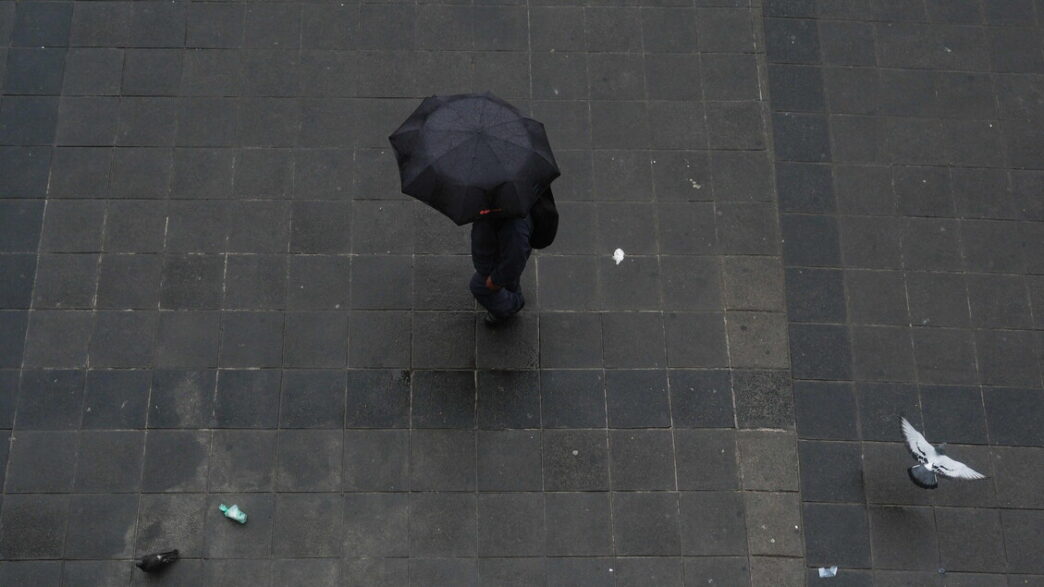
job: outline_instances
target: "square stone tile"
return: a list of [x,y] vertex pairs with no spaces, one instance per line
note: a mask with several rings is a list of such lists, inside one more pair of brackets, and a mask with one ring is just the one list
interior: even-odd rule
[[674,434],[674,445],[679,490],[717,490],[736,489],[738,481],[736,462],[736,448],[734,432],[725,430],[676,430]]
[[409,545],[411,557],[472,556],[477,552],[477,514],[475,494],[452,493],[412,493],[410,497],[409,530]]
[[488,328],[483,325],[477,326],[476,339],[476,364],[479,368],[490,369],[531,369],[537,367],[539,359],[538,319],[535,313],[526,313],[500,328]]
[[539,584],[546,581],[546,565],[544,559],[535,557],[513,558],[489,558],[479,558],[479,580],[492,583],[525,585],[530,584]]
[[67,95],[118,95],[120,92],[124,53],[123,49],[99,47],[80,47],[68,49],[66,56],[62,92]]
[[548,430],[543,433],[543,451],[544,487],[545,491],[578,491],[609,490],[608,468],[608,446],[606,432],[594,430]]
[[548,312],[540,315],[539,319],[540,333],[540,365],[545,368],[596,368],[602,365],[602,326],[600,317],[592,314],[576,313],[554,313]]
[[65,525],[59,521],[68,517],[70,505],[70,496],[41,494],[41,495],[19,495],[5,496],[5,506],[2,516],[3,523],[0,532],[0,550],[6,559],[24,559],[57,558],[62,556],[62,548],[66,533]]
[[794,420],[794,403],[789,374],[783,371],[743,371],[735,370],[733,374],[732,385],[738,428],[763,428],[792,429]]
[[744,584],[750,581],[750,571],[748,567],[747,557],[693,557],[684,559],[684,571],[686,578],[699,584],[709,581],[726,584],[731,583]]
[[72,559],[126,558],[132,554],[134,546],[129,537],[136,523],[139,496],[135,494],[99,494],[95,495],[74,495],[69,497],[68,525],[66,532],[63,556]]
[[160,303],[163,260],[160,255],[102,255],[97,294],[95,304],[98,309],[157,309]]
[[617,490],[673,490],[676,486],[675,481],[676,473],[672,452],[674,439],[668,430],[612,430],[610,434],[610,465],[612,472],[612,489]]
[[475,489],[477,460],[474,432],[462,430],[413,430],[411,434],[410,457],[410,489],[414,491],[469,491]]
[[802,324],[792,323],[788,325],[792,373],[796,379],[830,379],[839,380],[850,379],[852,362],[851,349],[848,337],[848,329],[843,326]]
[[972,387],[942,386],[920,386],[922,412],[924,416],[926,433],[939,438],[946,438],[947,442],[977,444],[984,443],[986,438],[986,421],[982,394],[978,388]]
[[1044,446],[1044,435],[1031,423],[1039,416],[1042,409],[1038,401],[1039,390],[1029,389],[995,388],[986,388],[982,391],[986,413],[986,422],[990,432],[990,437],[993,444],[1002,444],[1032,446]]
[[168,368],[211,368],[216,366],[219,347],[219,333],[220,319],[216,312],[178,311],[176,312],[161,312],[154,363],[157,367]]
[[610,554],[612,547],[612,541],[609,494],[592,492],[574,493],[556,493],[547,493],[545,498],[546,540],[546,551],[548,555],[568,556]]
[[36,283],[33,287],[34,293],[32,304],[34,308],[90,308],[93,302],[97,280],[99,260],[97,255],[87,254],[54,254],[39,256],[36,266]]
[[271,491],[273,484],[275,463],[276,431],[230,430],[214,431],[211,449],[208,488],[212,491],[224,492],[239,491]]
[[902,327],[864,326],[853,326],[850,330],[853,353],[853,375],[860,380],[877,380],[910,381],[914,379],[915,367],[909,329]]
[[211,438],[209,432],[171,430],[151,430],[147,433],[142,481],[142,490],[148,492],[197,492],[206,490]]
[[224,256],[214,255],[166,255],[164,259],[163,278],[160,296],[160,308],[172,310],[210,310],[220,308],[225,276],[226,260]]
[[469,371],[418,371],[412,375],[411,428],[443,428],[474,429],[476,422],[476,384],[474,372]]
[[144,494],[140,499],[134,555],[139,556],[168,549],[169,545],[176,542],[181,556],[194,557],[202,555],[204,544],[204,531],[207,500],[205,495],[196,493],[186,494]]
[[614,370],[606,372],[606,398],[608,421],[609,426],[613,428],[641,428],[666,427],[670,425],[668,389],[666,373],[658,370]]
[[284,316],[277,312],[236,312],[222,312],[221,348],[219,363],[221,367],[277,367],[281,365],[282,355]]
[[352,313],[349,324],[348,364],[354,368],[377,368],[408,367],[410,363],[411,316],[408,312],[393,311],[385,312],[357,311]]
[[757,61],[754,55],[732,54],[727,53],[715,54],[704,54],[700,56],[701,74],[705,98],[709,100],[756,100],[760,97],[757,73]]
[[74,489],[79,492],[118,493],[139,491],[141,485],[143,450],[145,438],[143,431],[94,431],[79,433],[78,464]]
[[712,257],[694,256],[660,256],[661,286],[664,309],[687,311],[706,311],[713,312],[720,311],[722,304],[721,270],[718,261]]
[[844,272],[834,269],[812,268],[788,268],[785,273],[786,277],[786,303],[788,320],[795,322],[826,322],[841,323],[847,321],[848,316],[845,297]]
[[343,551],[356,556],[406,556],[409,551],[408,533],[409,499],[408,494],[398,493],[349,493],[344,496],[344,514],[349,523],[344,525],[343,542]]
[[738,493],[701,491],[680,493],[682,545],[682,554],[704,556],[715,555],[745,554],[747,550],[747,534],[744,522],[744,506],[742,497]]
[[[245,494],[208,495],[205,524],[205,548],[206,556],[211,559],[266,557],[270,555],[273,536],[273,522],[275,514],[275,494]],[[218,506],[222,503],[228,506],[235,505],[248,514],[248,524],[242,525],[224,517]]]
[[[970,384],[975,382],[977,378],[974,359],[975,350],[973,346],[974,339],[970,330],[928,328],[914,328],[912,332],[915,358],[918,376],[921,382],[937,384]],[[941,352],[944,347],[947,352]]]
[[656,313],[610,313],[602,315],[603,347],[603,359],[606,367],[614,368],[665,367],[665,345],[663,339],[664,334],[661,315]]
[[737,435],[737,444],[742,485],[743,489],[759,491],[797,491],[799,482],[797,468],[793,465],[798,461],[797,443],[795,435],[789,432],[757,431],[739,431]]
[[83,429],[143,429],[145,425],[150,379],[148,372],[140,370],[92,370],[87,373],[82,425]]
[[18,418],[16,427],[25,430],[68,430],[78,428],[83,399],[84,375],[82,371],[75,370],[22,370],[17,406]]
[[346,426],[350,428],[396,428],[407,427],[409,422],[411,375],[406,371],[384,370],[349,370],[348,375],[348,382]]
[[107,212],[104,248],[106,252],[150,253],[162,251],[164,243],[167,207],[164,202],[149,200],[126,200],[124,201],[110,201]]
[[801,504],[796,493],[744,493],[747,531],[751,554],[799,556],[804,552],[803,543],[803,531],[801,527]]
[[416,368],[474,368],[477,349],[475,341],[476,333],[476,317],[474,313],[470,312],[413,312],[412,365]]
[[914,570],[927,570],[937,565],[937,532],[931,509],[920,507],[871,507],[869,513],[874,568]]
[[496,431],[479,431],[478,436],[478,490],[483,491],[533,491],[542,489],[541,450],[541,438],[539,432],[516,430],[498,430]]
[[789,363],[786,341],[786,320],[782,314],[758,312],[734,312],[727,313],[730,363],[735,367],[785,368]]
[[[66,431],[56,432],[22,432],[11,444],[8,469],[6,473],[6,492],[14,493],[68,492],[72,490],[74,485],[74,472],[77,459],[77,433]],[[55,464],[53,469],[42,470],[38,464],[45,460],[49,460]]]
[[835,382],[799,381],[794,383],[794,400],[796,425],[799,438],[839,440],[859,440],[857,406],[852,384]]
[[866,509],[862,504],[854,505],[807,503],[803,505],[803,523],[805,528],[806,556],[808,564],[812,566],[837,566],[845,568],[869,568],[871,564],[870,557],[870,537]]
[[307,555],[331,557],[340,554],[342,547],[342,522],[343,500],[340,494],[327,493],[293,494],[277,494],[273,533],[272,551],[274,555],[280,557],[302,557]]
[[1038,535],[1042,524],[1042,519],[1038,511],[1018,512],[1011,510],[1003,510],[1000,515],[1006,544],[1010,543],[1016,545],[1008,555],[1008,569],[1036,573],[1042,572],[1042,568],[1039,558],[1039,544],[1033,546],[1036,542],[1034,536]]
[[849,303],[851,322],[859,324],[888,324],[907,325],[910,321],[907,310],[907,292],[902,273],[895,271],[868,271],[846,270],[844,276]]
[[[664,315],[664,325],[666,330],[667,344],[668,366],[674,368],[693,368],[726,367],[729,361],[724,318],[720,313],[686,313],[672,312]],[[699,332],[698,336],[692,335]]]
[[478,553],[482,556],[516,556],[539,555],[545,552],[544,511],[544,497],[535,493],[484,493],[478,495]]
[[338,429],[343,427],[345,421],[346,391],[346,372],[335,370],[304,369],[302,370],[284,370],[282,382],[282,406],[280,410],[280,427],[285,428],[315,428]]
[[[1001,549],[1002,543],[1001,517],[998,512],[977,508],[936,508],[934,513],[939,537],[940,563],[947,571],[1002,572],[1005,568],[1005,556]],[[963,540],[957,540],[956,536],[961,533],[967,533]]]
[[538,371],[505,371],[482,371],[478,373],[476,420],[479,428],[490,429],[521,428],[534,428],[540,423],[540,399]]
[[615,547],[619,553],[635,555],[652,554],[681,554],[680,527],[679,498],[677,493],[663,492],[637,493],[622,492],[613,494],[613,530]]
[[225,280],[222,305],[223,309],[246,310],[281,309],[286,307],[287,275],[287,255],[227,255],[225,261]]
[[986,385],[1002,385],[1035,387],[1039,385],[1040,380],[1039,361],[1035,366],[1033,358],[1040,355],[1031,332],[1021,331],[981,331],[975,331],[975,343],[982,383]]
[[274,489],[281,492],[300,491],[339,491],[342,486],[342,432],[335,430],[283,430],[278,433]]
[[862,484],[862,453],[859,443],[850,443],[811,441],[800,441],[799,446],[799,460],[801,464],[801,475],[802,497],[805,501],[824,502],[849,502],[860,503],[865,499]]
[[328,368],[345,367],[348,356],[348,312],[288,312],[285,316],[285,322],[283,338],[283,365],[290,367],[315,368]]
[[775,207],[760,203],[736,202],[738,203],[723,203],[716,206],[716,223],[718,230],[720,251],[725,254],[740,255],[775,255],[780,253],[779,232]]
[[409,461],[409,432],[405,430],[346,430],[344,434],[344,463],[343,472],[346,491],[403,491],[409,489],[408,465]]
[[731,380],[729,372],[722,370],[669,370],[671,414],[673,426],[683,428],[730,428],[735,426]]

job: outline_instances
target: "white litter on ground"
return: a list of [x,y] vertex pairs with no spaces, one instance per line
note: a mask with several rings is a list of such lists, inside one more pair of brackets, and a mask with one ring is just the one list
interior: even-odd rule
[[832,566],[830,567],[822,567],[818,569],[820,579],[821,578],[828,578],[836,576],[838,568],[837,566]]
[[624,258],[624,251],[618,247],[614,252],[612,257],[618,266]]

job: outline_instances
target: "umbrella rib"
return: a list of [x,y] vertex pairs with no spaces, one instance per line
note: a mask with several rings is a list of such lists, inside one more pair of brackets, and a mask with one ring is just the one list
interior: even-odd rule
[[492,136],[491,138],[495,139],[508,144],[525,149],[526,149],[530,152],[535,154],[540,157],[548,163],[554,167],[556,165],[531,145],[522,145],[506,139],[500,137]]

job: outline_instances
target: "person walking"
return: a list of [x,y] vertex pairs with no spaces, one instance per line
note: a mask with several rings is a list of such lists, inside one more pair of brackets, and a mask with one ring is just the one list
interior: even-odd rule
[[496,327],[510,320],[525,306],[525,300],[521,290],[520,279],[532,250],[530,240],[534,230],[533,217],[531,213],[522,218],[490,219],[477,220],[472,223],[471,238],[472,261],[476,271],[470,281],[469,288],[476,299],[487,311],[483,321],[487,326]]

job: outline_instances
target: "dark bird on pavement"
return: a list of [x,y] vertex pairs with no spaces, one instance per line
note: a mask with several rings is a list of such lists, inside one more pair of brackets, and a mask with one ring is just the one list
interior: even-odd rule
[[934,447],[905,418],[901,418],[902,432],[909,450],[913,457],[919,461],[917,465],[910,467],[908,471],[911,480],[920,487],[933,490],[938,484],[938,475],[951,478],[968,480],[985,479],[984,475],[972,469],[966,465],[949,457],[944,454],[944,443]]
[[146,573],[153,573],[165,568],[179,559],[179,551],[175,549],[170,551],[150,554],[143,556],[141,560],[134,564]]

